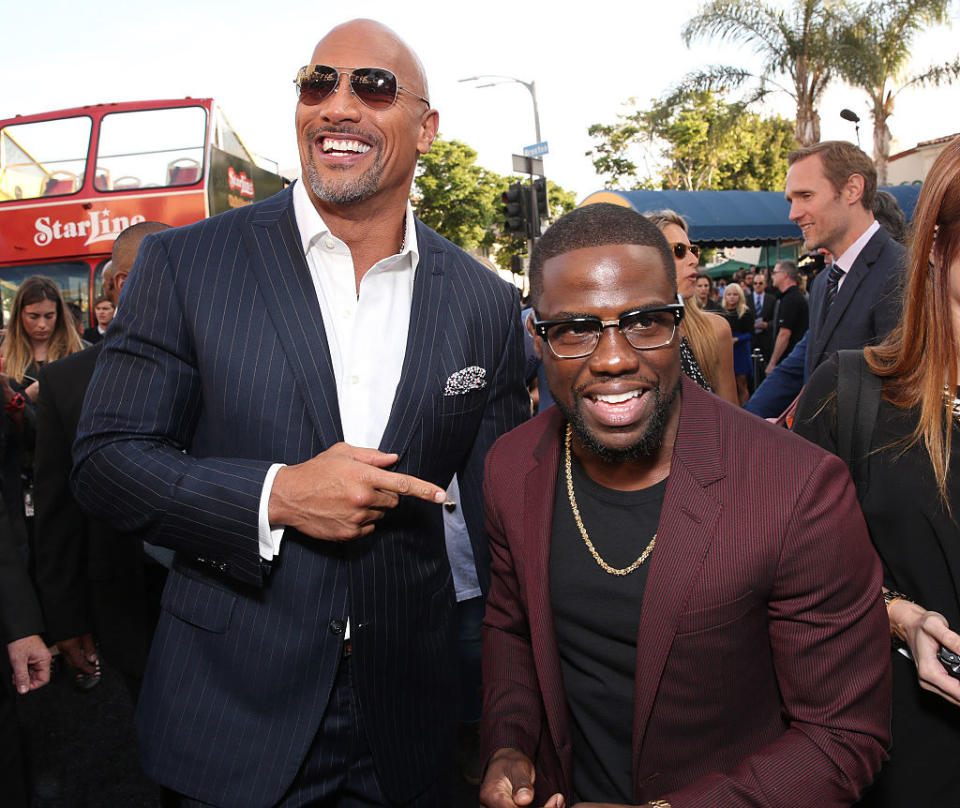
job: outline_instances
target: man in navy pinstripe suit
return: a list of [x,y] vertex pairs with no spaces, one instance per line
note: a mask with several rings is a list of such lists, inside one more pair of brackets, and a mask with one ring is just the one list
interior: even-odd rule
[[429,149],[439,124],[419,61],[393,32],[364,19],[331,30],[298,76],[297,128],[303,180],[265,202],[145,239],[89,391],[75,449],[74,487],[90,511],[176,551],[137,713],[144,767],[176,805],[444,805],[448,753],[453,750],[455,671],[451,630],[453,590],[438,502],[456,472],[482,586],[489,582],[489,563],[479,494],[485,453],[495,439],[523,419],[526,399],[516,291],[415,219],[407,200],[418,156]]

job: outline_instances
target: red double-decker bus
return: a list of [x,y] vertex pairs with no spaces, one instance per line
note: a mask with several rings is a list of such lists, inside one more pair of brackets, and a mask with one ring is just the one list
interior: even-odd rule
[[276,171],[259,166],[212,99],[185,99],[105,104],[0,120],[0,293],[5,323],[17,287],[28,276],[41,273],[56,280],[68,303],[79,305],[89,323],[91,303],[99,292],[100,270],[109,258],[114,238],[127,226],[147,219],[178,226],[266,197],[280,190],[285,182]]

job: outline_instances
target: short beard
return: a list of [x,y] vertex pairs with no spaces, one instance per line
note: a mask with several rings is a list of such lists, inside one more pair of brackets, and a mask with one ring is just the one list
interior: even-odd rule
[[[378,192],[383,172],[382,151],[380,142],[376,142],[374,146],[377,150],[374,164],[355,181],[343,181],[337,182],[322,178],[312,158],[306,163],[307,180],[314,194],[320,201],[333,205],[350,205],[364,201],[372,197]],[[347,129],[341,129],[329,134],[360,134]],[[320,132],[310,132],[311,140]]]
[[603,445],[587,428],[580,410],[575,406],[569,408],[555,397],[554,402],[562,412],[582,446],[607,464],[616,464],[636,461],[648,458],[660,448],[672,405],[680,390],[680,380],[665,398],[659,386],[649,390],[654,397],[654,411],[644,433],[639,440],[630,446],[620,449],[614,449]]

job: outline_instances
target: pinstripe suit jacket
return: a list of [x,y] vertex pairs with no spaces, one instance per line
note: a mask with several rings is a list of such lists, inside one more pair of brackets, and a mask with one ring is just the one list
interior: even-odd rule
[[[681,420],[638,625],[633,727],[633,779],[636,804],[663,797],[676,808],[739,806],[849,806],[880,766],[888,736],[890,701],[889,636],[880,594],[880,564],[872,548],[844,465],[818,448],[729,405],[683,379]],[[573,754],[549,589],[550,536],[564,419],[552,409],[495,443],[488,458],[484,496],[494,564],[483,637],[483,753],[509,746],[521,750],[536,763],[536,805],[558,790],[571,802]],[[757,490],[770,493],[757,502]]]
[[[292,781],[319,726],[339,660],[343,617],[351,617],[354,679],[382,787],[393,800],[408,799],[436,778],[453,701],[450,629],[453,593],[439,507],[408,498],[384,518],[370,537],[346,543],[316,541],[288,528],[279,555],[269,568],[258,555],[257,513],[264,476],[271,462],[302,463],[342,439],[336,387],[316,294],[302,253],[289,188],[267,201],[145,239],[88,392],[75,449],[74,488],[84,506],[123,530],[143,531],[148,540],[176,550],[137,714],[145,771],[162,784],[208,803],[233,806],[273,805]],[[517,292],[418,221],[420,262],[416,271],[408,343],[395,399],[380,449],[401,456],[395,468],[446,487],[455,472],[461,474],[462,500],[484,584],[489,573],[480,494],[484,456],[495,438],[521,421],[527,406]],[[454,372],[473,364],[487,369],[487,388],[444,397],[444,381]]]

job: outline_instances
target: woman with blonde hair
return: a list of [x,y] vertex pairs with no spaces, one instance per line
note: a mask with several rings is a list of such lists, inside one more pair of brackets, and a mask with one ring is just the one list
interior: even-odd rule
[[893,697],[891,758],[858,805],[871,808],[910,805],[957,805],[960,798],[960,768],[955,763],[960,744],[960,557],[960,439],[960,138],[955,138],[936,158],[922,186],[915,212],[900,322],[882,343],[859,352],[844,352],[822,364],[810,379],[799,406],[795,431],[839,455],[851,467],[862,509],[884,569],[883,593],[892,639]]
[[686,305],[685,316],[680,326],[681,336],[681,357],[684,373],[706,389],[735,404],[740,404],[734,375],[733,340],[729,325],[722,316],[702,310],[693,300],[698,273],[699,248],[690,243],[686,221],[672,210],[645,212],[646,217],[656,224],[666,238],[674,255],[678,292]]
[[747,306],[746,298],[741,286],[736,283],[730,283],[725,288],[723,298],[723,314],[729,324],[734,342],[734,371],[740,405],[744,404],[748,399],[750,394],[748,380],[752,375],[752,366],[751,351],[753,336],[754,315]]
[[81,350],[82,344],[66,308],[58,286],[49,277],[33,275],[22,282],[14,299],[6,335],[1,349],[3,372],[32,400],[36,399],[37,387],[33,384],[40,366]]

